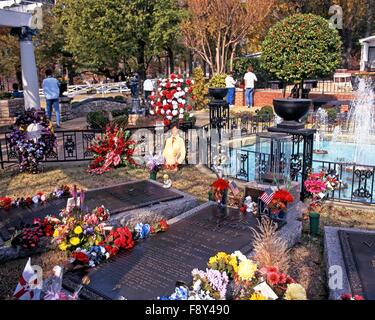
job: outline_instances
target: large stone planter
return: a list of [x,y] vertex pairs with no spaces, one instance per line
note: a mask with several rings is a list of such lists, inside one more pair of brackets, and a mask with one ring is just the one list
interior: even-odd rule
[[308,112],[312,102],[312,100],[308,99],[274,99],[273,101],[274,109],[275,113],[284,120],[282,123],[278,124],[278,128],[289,129],[301,129],[305,127],[305,122],[301,120],[306,116]]
[[227,96],[228,90],[227,88],[209,88],[209,95],[215,99],[216,100],[222,100]]

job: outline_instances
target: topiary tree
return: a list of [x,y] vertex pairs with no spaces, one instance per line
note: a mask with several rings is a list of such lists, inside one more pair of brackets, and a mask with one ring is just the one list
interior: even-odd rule
[[193,77],[194,83],[192,87],[192,96],[194,99],[194,109],[197,110],[201,110],[205,108],[208,104],[209,100],[207,99],[208,89],[202,68],[195,68],[193,71]]
[[286,82],[300,85],[300,90],[302,93],[303,85],[303,80],[316,77],[323,77],[332,73],[341,61],[341,48],[342,44],[340,36],[337,30],[329,28],[329,22],[322,17],[311,14],[296,14],[285,19],[277,23],[271,28],[262,45],[262,64],[265,69],[278,79]]

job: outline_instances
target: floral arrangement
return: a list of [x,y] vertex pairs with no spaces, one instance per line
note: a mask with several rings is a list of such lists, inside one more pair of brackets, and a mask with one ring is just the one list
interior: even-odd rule
[[[108,210],[102,206],[95,209],[89,212],[85,211],[84,200],[84,191],[80,192],[80,206],[77,206],[78,195],[75,186],[72,193],[75,206],[64,209],[60,212],[60,218],[52,217],[47,217],[43,220],[39,219],[35,219],[32,226],[17,232],[12,242],[14,246],[20,245],[24,248],[31,249],[35,249],[42,238],[52,238],[51,243],[55,245],[62,251],[68,251],[72,252],[72,264],[87,267],[93,267],[125,250],[129,250],[135,246],[135,242],[160,232],[166,232],[169,227],[165,219],[151,225],[147,224],[139,223],[131,230],[127,227],[114,227],[108,224],[110,214]],[[57,195],[62,195],[61,191],[57,191]]]
[[169,126],[173,122],[180,122],[184,120],[188,120],[193,115],[189,113],[192,111],[192,106],[188,104],[188,95],[190,95],[192,91],[192,81],[189,79],[184,80],[182,75],[171,74],[169,78],[159,79],[157,82],[158,89],[150,96],[151,102],[151,114],[160,116],[164,122],[165,126]]
[[42,220],[41,218],[34,219],[33,224],[29,227],[25,228],[18,234],[14,237],[11,242],[14,247],[18,245],[26,249],[33,249],[37,248],[41,239],[45,237],[52,237],[56,226],[60,224],[60,221],[54,217],[47,217]]
[[71,195],[70,191],[70,187],[64,184],[63,186],[55,188],[51,193],[47,194],[40,192],[33,196],[28,196],[15,199],[8,197],[0,197],[0,209],[10,209],[16,207],[26,208],[32,206],[30,205],[37,204],[42,205],[49,201],[56,199],[65,198]]
[[86,267],[94,267],[107,260],[117,255],[119,252],[132,249],[135,245],[137,240],[145,239],[146,238],[157,233],[167,231],[169,226],[166,221],[162,220],[153,225],[138,223],[132,232],[128,227],[113,228],[109,227],[110,231],[106,233],[108,229],[104,228],[104,240],[88,248],[77,248],[72,255],[73,258],[72,263],[76,265],[80,265]]
[[19,162],[19,168],[21,172],[29,172],[35,174],[39,172],[39,163],[48,155],[53,152],[57,140],[50,122],[45,116],[44,112],[32,110],[30,110],[17,117],[15,124],[13,125],[9,139],[9,143],[11,150],[14,150],[18,156]]
[[306,191],[311,194],[312,198],[312,202],[310,206],[311,208],[315,208],[320,205],[329,193],[336,189],[340,186],[340,181],[334,176],[330,175],[323,171],[319,173],[311,173],[308,177],[304,184]]
[[216,179],[211,186],[212,188],[212,196],[215,201],[222,204],[226,204],[226,195],[228,191],[229,187],[229,183],[226,179],[220,178]]
[[94,140],[88,150],[94,154],[94,158],[89,167],[89,171],[90,173],[99,175],[109,171],[114,168],[132,166],[136,164],[133,158],[135,150],[136,142],[130,139],[131,135],[130,131],[125,131],[124,129],[117,127],[108,127],[104,135]]
[[153,155],[152,154],[144,156],[144,160],[145,164],[148,169],[150,173],[156,173],[160,171],[165,163],[165,159],[164,158],[161,154],[157,155]]
[[182,285],[177,287],[172,295],[168,297],[160,297],[161,300],[226,300],[230,299],[237,300],[274,300],[278,299],[291,300],[306,300],[307,298],[305,289],[288,275],[282,272],[276,267],[271,266],[266,268],[259,269],[256,263],[245,256],[238,250],[232,254],[221,252],[209,259],[208,268],[204,271],[195,269],[192,271],[193,283],[190,289],[187,285]]
[[271,214],[276,215],[278,215],[281,211],[286,212],[287,210],[287,205],[294,202],[294,198],[291,193],[284,189],[279,189],[281,190],[278,190],[273,194],[272,199],[269,205],[268,206],[271,211]]
[[57,244],[60,250],[65,251],[74,251],[79,248],[84,249],[90,249],[92,246],[97,245],[104,240],[104,231],[105,223],[109,218],[109,211],[103,207],[99,207],[88,213],[86,213],[76,206],[71,212],[64,210],[59,214],[63,217],[60,224],[58,226],[54,231],[53,236],[53,243]]

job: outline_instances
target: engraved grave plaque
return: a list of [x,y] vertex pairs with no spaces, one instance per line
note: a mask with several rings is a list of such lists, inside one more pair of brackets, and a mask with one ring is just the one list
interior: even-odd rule
[[340,240],[344,261],[350,285],[353,295],[362,295],[367,300],[375,300],[375,233],[371,233],[352,231],[339,230],[338,233]]
[[[134,300],[146,300],[155,299],[159,296],[170,295],[174,290],[176,281],[191,282],[191,271],[196,268],[205,270],[208,259],[220,251],[231,253],[239,249],[245,254],[250,252],[251,246],[251,233],[250,228],[257,225],[256,219],[251,215],[241,215],[238,209],[228,209],[225,215],[221,213],[215,204],[198,211],[193,215],[172,225],[166,233],[158,234],[137,244],[134,249],[128,252],[122,253],[97,267],[88,271],[91,282],[82,292],[81,298],[90,299],[119,299],[122,295],[125,299]],[[70,290],[75,290],[86,273],[80,272],[68,273],[64,276],[64,286]]]

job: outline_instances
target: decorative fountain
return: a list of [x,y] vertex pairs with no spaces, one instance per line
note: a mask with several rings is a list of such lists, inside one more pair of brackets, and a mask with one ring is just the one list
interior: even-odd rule
[[325,140],[325,133],[328,122],[328,115],[327,111],[322,108],[319,108],[316,114],[317,134],[316,132],[314,144],[315,143],[314,153],[317,154],[328,154],[327,150],[323,149],[323,145]]
[[371,78],[364,78],[362,77],[358,79],[358,88],[356,92],[352,107],[349,113],[348,121],[349,132],[353,139],[355,146],[354,163],[359,164],[368,164],[367,150],[370,148],[373,142],[375,130],[375,99],[374,84]]

